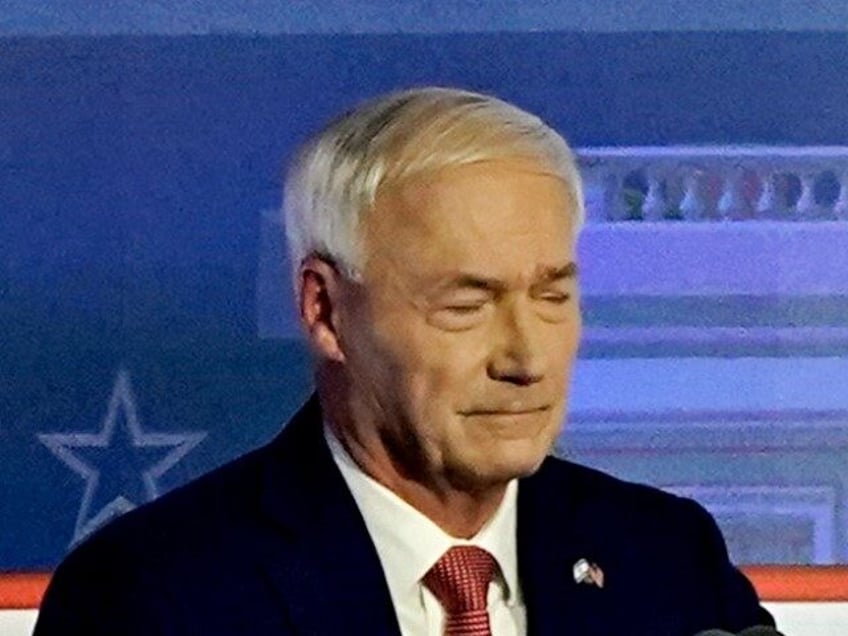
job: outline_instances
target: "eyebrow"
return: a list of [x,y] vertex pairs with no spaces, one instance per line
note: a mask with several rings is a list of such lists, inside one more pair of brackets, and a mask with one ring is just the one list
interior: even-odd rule
[[541,283],[549,283],[567,279],[575,278],[578,273],[578,267],[576,262],[571,261],[561,267],[556,267],[544,268],[540,280]]
[[[503,292],[507,287],[502,280],[475,274],[463,273],[439,286],[437,291],[447,291],[457,289],[474,289],[491,292]],[[570,262],[560,267],[544,267],[533,284],[534,287],[575,278],[578,272],[578,265],[574,262]]]

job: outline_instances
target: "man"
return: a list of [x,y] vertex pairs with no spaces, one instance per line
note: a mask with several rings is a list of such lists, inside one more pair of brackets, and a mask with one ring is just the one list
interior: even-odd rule
[[316,395],[272,443],[118,520],[74,552],[58,569],[44,602],[35,634],[260,634],[477,635],[569,634],[688,635],[710,628],[738,630],[768,620],[747,580],[729,563],[722,539],[711,517],[695,503],[546,456],[560,430],[581,327],[575,244],[583,216],[581,187],[573,159],[563,139],[534,116],[493,98],[456,90],[429,88],[394,94],[369,102],[332,123],[302,150],[289,176],[285,195],[286,225],[302,324],[316,359]]

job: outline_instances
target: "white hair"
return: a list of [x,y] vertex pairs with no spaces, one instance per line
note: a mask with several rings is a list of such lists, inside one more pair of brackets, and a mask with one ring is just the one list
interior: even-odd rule
[[497,98],[458,89],[427,87],[393,93],[373,99],[337,118],[306,143],[297,154],[288,174],[284,190],[284,217],[288,247],[296,285],[300,266],[308,256],[317,255],[330,260],[349,278],[358,279],[364,263],[359,228],[362,217],[371,209],[381,188],[396,184],[403,179],[439,169],[493,159],[528,159],[539,163],[564,180],[573,199],[575,239],[584,219],[582,185],[572,152],[563,138],[539,118]]

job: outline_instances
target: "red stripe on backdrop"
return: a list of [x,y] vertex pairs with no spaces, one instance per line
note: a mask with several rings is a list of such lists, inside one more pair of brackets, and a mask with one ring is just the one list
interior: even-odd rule
[[761,599],[766,601],[801,602],[848,602],[848,566],[748,566],[743,569],[754,585]]
[[0,609],[24,609],[37,608],[40,604],[41,600],[50,578],[50,574],[42,573],[0,573]]
[[[742,569],[751,580],[763,601],[778,602],[848,602],[848,566],[747,566]],[[0,609],[30,609],[38,607],[50,578],[50,573],[0,573]]]

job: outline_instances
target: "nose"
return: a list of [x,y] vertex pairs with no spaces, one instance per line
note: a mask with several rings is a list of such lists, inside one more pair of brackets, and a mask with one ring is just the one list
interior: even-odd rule
[[492,338],[493,349],[487,367],[487,373],[491,379],[521,386],[531,385],[540,382],[544,377],[544,361],[539,330],[543,327],[532,313],[531,309],[517,299],[498,308],[498,318],[494,323],[494,332]]

